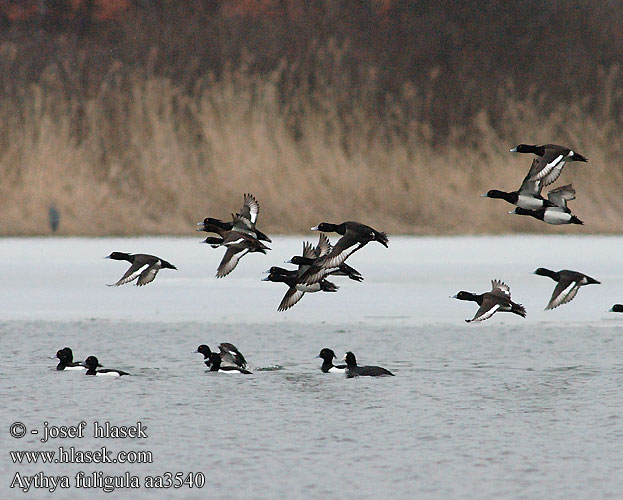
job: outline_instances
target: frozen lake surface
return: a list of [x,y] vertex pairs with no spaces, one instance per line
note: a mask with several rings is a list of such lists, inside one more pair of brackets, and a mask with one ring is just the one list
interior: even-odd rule
[[[224,251],[197,244],[200,238],[0,238],[0,320],[2,419],[1,498],[86,498],[291,499],[358,497],[365,498],[533,498],[566,499],[621,498],[623,475],[621,392],[623,385],[623,315],[606,312],[616,302],[623,303],[623,273],[620,237],[504,237],[390,238],[389,250],[372,242],[348,261],[365,276],[363,284],[337,277],[338,293],[308,294],[291,311],[275,311],[286,289],[284,284],[261,282],[262,272],[300,252],[302,239],[317,241],[316,233],[305,237],[277,237],[268,255],[247,255],[231,275],[218,281],[213,275]],[[15,463],[8,451],[58,451],[59,446],[79,450],[150,451],[152,463]],[[466,324],[478,305],[448,298],[460,290],[485,292],[495,277],[511,286],[513,299],[527,307],[527,318],[501,313],[481,324]],[[157,254],[176,265],[179,271],[163,270],[147,287],[106,288],[125,272],[127,264],[101,258],[114,251]],[[331,347],[339,356],[351,349],[362,364],[377,364],[392,370],[396,377],[351,379],[320,373],[317,355],[322,347]],[[582,288],[572,303],[544,312],[555,282],[530,273],[538,267],[577,269],[603,282]],[[245,355],[254,374],[246,377],[205,373],[200,355],[191,353],[203,342],[214,348],[223,341],[235,343]],[[94,353],[103,365],[129,371],[134,376],[117,379],[86,377],[80,372],[57,372],[50,356],[67,344],[79,360]],[[136,475],[142,487],[111,492],[76,487],[76,474],[111,476]],[[204,473],[204,488],[147,489],[146,477],[168,473]],[[93,437],[93,422],[130,426],[140,422],[147,427],[147,438],[105,439]],[[70,486],[50,494],[46,488],[10,489],[11,481],[40,473],[46,476],[67,476]],[[73,426],[86,421],[84,438],[40,440],[45,421],[51,426]],[[21,421],[28,432],[21,440],[10,436],[9,427]]]

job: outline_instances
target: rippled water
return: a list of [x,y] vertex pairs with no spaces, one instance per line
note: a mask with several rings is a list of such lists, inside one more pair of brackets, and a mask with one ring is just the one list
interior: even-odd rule
[[[436,272],[425,264],[450,252],[457,239],[397,240],[390,248],[394,266],[411,260],[413,247],[426,261],[395,274],[380,274],[370,261],[388,255],[374,248],[355,265],[367,279],[361,284],[344,282],[338,294],[310,295],[286,315],[274,311],[286,287],[260,282],[256,272],[282,260],[298,240],[288,238],[275,244],[274,258],[244,262],[230,281],[209,278],[219,259],[211,254],[204,276],[199,265],[206,256],[206,247],[193,248],[188,240],[135,240],[120,247],[120,240],[50,240],[47,258],[65,254],[68,247],[81,247],[76,271],[61,259],[35,272],[19,267],[34,240],[11,240],[0,245],[4,274],[23,272],[22,279],[2,286],[4,320],[0,321],[1,385],[2,498],[50,497],[48,491],[33,488],[25,494],[8,486],[17,474],[68,475],[72,488],[55,491],[57,498],[335,498],[351,495],[367,498],[621,498],[623,475],[621,392],[623,385],[623,315],[607,314],[622,278],[603,275],[619,240],[601,246],[605,257],[591,269],[590,256],[578,255],[578,268],[605,282],[599,287],[582,289],[573,303],[548,313],[542,311],[554,285],[527,273],[542,263],[527,251],[504,276],[501,262],[482,252],[482,241],[458,240],[463,247],[482,256],[473,263],[436,263]],[[150,287],[105,288],[124,269],[108,261],[84,264],[113,250],[139,251],[159,245],[166,249],[187,245],[190,251],[170,260],[180,267],[180,274],[162,272]],[[91,449],[152,451],[152,464],[13,464],[7,450],[57,450],[59,446]],[[505,278],[528,311],[528,319],[499,314],[481,325],[465,325],[475,307],[446,298],[460,289],[483,291],[492,277]],[[396,377],[351,379],[320,373],[318,351],[326,345],[340,354],[352,349],[362,364],[379,364],[393,371]],[[254,374],[247,377],[205,373],[200,355],[192,353],[201,342],[214,347],[221,341],[234,342],[244,353]],[[50,355],[68,344],[79,359],[95,353],[105,366],[126,369],[134,376],[115,379],[86,377],[80,372],[56,372]],[[74,476],[80,471],[119,475],[127,471],[141,479],[142,488],[105,494],[100,490],[74,488]],[[18,420],[31,429],[88,422],[85,438],[39,441],[40,435],[11,438],[7,429]],[[200,489],[146,490],[144,478],[166,472],[205,473],[206,485]],[[147,426],[148,439],[94,439],[90,428],[95,421],[128,426],[140,421]],[[509,240],[491,239],[494,249],[504,247]]]

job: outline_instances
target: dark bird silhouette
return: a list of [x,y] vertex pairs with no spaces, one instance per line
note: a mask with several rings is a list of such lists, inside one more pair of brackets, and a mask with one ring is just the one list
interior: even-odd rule
[[60,220],[60,213],[58,209],[53,205],[49,207],[48,215],[49,217],[49,223],[52,233],[56,232],[59,226]]
[[345,354],[343,359],[346,363],[346,369],[345,371],[347,378],[352,378],[358,376],[393,376],[393,373],[383,367],[375,366],[358,366],[355,355],[350,351]]

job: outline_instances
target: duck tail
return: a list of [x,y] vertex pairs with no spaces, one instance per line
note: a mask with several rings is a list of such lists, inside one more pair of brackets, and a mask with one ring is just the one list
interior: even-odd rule
[[570,220],[570,223],[573,224],[577,224],[582,225],[584,224],[582,220],[580,220],[577,216],[573,215],[572,216]]

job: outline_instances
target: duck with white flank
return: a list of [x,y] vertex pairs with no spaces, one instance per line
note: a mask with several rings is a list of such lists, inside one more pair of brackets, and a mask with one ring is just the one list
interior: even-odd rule
[[557,272],[544,268],[539,268],[532,273],[541,276],[546,276],[557,282],[557,283],[549,302],[544,310],[550,310],[569,302],[575,297],[578,292],[580,287],[589,284],[600,284],[600,282],[591,277],[579,272],[568,270],[562,270]]
[[479,304],[480,308],[477,311],[474,317],[470,320],[466,319],[465,322],[482,321],[489,319],[495,312],[511,312],[522,317],[526,317],[526,311],[523,306],[512,301],[511,296],[510,287],[499,280],[492,280],[492,291],[480,294],[476,294],[462,290],[452,297],[460,300],[473,301]]
[[[376,241],[388,248],[388,239],[387,235],[359,222],[347,221],[340,224],[335,224],[323,222],[310,229],[325,232],[336,232],[342,236],[328,254],[322,258],[322,265],[325,267],[335,267],[344,262],[348,257],[371,241]],[[350,248],[357,245],[355,249]]]
[[[220,364],[224,366],[230,366],[242,368],[246,368],[247,364],[246,360],[240,351],[231,343],[222,343],[218,346],[220,352],[218,354],[221,360]],[[211,357],[212,352],[208,345],[202,344],[197,348],[196,353],[201,353],[204,357],[204,362],[209,368],[211,365]]]
[[538,156],[537,160],[538,164],[534,169],[532,180],[542,180],[543,186],[547,186],[557,180],[566,162],[573,161],[588,162],[587,158],[567,147],[551,144],[541,145],[543,146],[521,144],[510,150],[511,152],[522,153],[532,153]]
[[146,254],[130,254],[122,252],[113,252],[105,258],[116,260],[124,260],[130,262],[131,266],[121,278],[116,283],[106,286],[119,286],[138,279],[137,286],[143,286],[153,281],[160,269],[171,269],[178,270],[175,266],[165,260],[155,256]]
[[220,353],[212,352],[209,357],[210,365],[210,372],[215,372],[233,374],[251,374],[253,373],[239,366],[233,365],[222,365],[222,359]]
[[59,360],[56,370],[60,371],[69,370],[84,370],[85,368],[81,363],[73,361],[73,353],[71,348],[66,347],[57,351],[56,356]]
[[334,351],[328,348],[323,348],[317,357],[323,359],[321,369],[323,373],[345,373],[346,365],[333,365],[333,361],[336,357]]
[[126,375],[130,374],[122,370],[110,369],[106,369],[98,370],[96,369],[103,366],[99,364],[98,358],[94,356],[90,356],[84,361],[83,366],[87,367],[86,375],[101,376],[107,376],[118,377]]
[[343,359],[346,363],[346,369],[345,371],[347,378],[351,378],[359,376],[395,376],[390,371],[382,367],[376,366],[358,366],[355,355],[350,351],[345,354]]
[[530,216],[543,221],[549,224],[555,225],[568,224],[576,224],[583,225],[583,221],[571,213],[570,209],[567,206],[567,201],[575,199],[575,191],[570,183],[569,185],[559,187],[548,192],[548,198],[550,205],[540,209],[534,210],[529,210],[519,207],[508,213],[513,214]]
[[542,184],[542,180],[533,180],[532,177],[536,174],[536,170],[538,166],[538,160],[534,159],[529,171],[518,190],[511,192],[506,192],[498,190],[490,190],[485,194],[480,197],[485,197],[498,199],[502,199],[518,207],[528,210],[534,210],[544,208],[550,206],[555,206],[552,202],[545,199],[541,196]]

